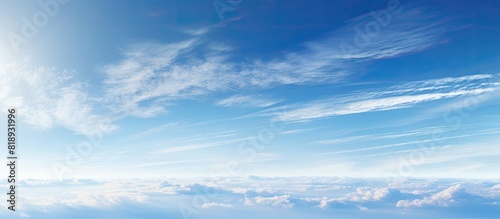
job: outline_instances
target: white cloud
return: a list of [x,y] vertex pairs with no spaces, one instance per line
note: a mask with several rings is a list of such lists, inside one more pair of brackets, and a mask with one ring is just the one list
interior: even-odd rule
[[130,137],[132,139],[137,139],[152,135],[159,133],[165,132],[171,130],[177,130],[183,126],[183,124],[179,122],[175,122],[177,123],[171,123],[165,124],[155,127],[149,129],[135,134]]
[[342,201],[346,200],[358,202],[369,201],[378,201],[384,198],[390,193],[390,189],[386,188],[377,189],[363,188],[357,188],[355,193],[348,194],[345,198],[338,199]]
[[139,203],[144,202],[148,199],[146,195],[131,191],[107,191],[103,190],[91,192],[89,191],[82,190],[77,192],[65,193],[65,197],[44,196],[38,197],[27,197],[27,204],[44,207],[67,206],[77,207],[84,206],[95,207],[99,208],[104,207],[115,206],[120,204],[124,202],[128,202]]
[[[282,107],[282,112],[275,114],[276,119],[284,121],[303,121],[344,115],[392,110],[412,107],[420,103],[444,99],[467,96],[477,96],[483,94],[497,92],[500,88],[482,79],[489,79],[491,75],[472,75],[472,76],[415,82],[394,86],[389,88],[385,91],[362,91],[346,97],[336,97],[297,105],[293,105]],[[268,115],[267,111],[263,111],[260,115]],[[468,83],[461,83],[466,79]],[[425,84],[428,87],[421,87]]]
[[169,147],[165,149],[160,150],[159,153],[166,154],[166,153],[170,153],[181,152],[186,151],[199,149],[213,147],[224,146],[232,143],[239,142],[244,142],[242,141],[247,140],[250,138],[239,138],[235,139],[225,140],[212,142],[193,144],[179,146]]
[[280,207],[285,209],[290,208],[292,208],[294,205],[290,199],[292,197],[289,195],[281,195],[283,196],[264,197],[260,197],[260,196],[253,198],[245,198],[245,200],[244,204],[247,205],[266,205],[276,207]]
[[333,144],[349,142],[354,141],[371,141],[381,139],[393,139],[412,136],[419,136],[440,133],[444,131],[435,127],[427,127],[424,129],[414,130],[409,132],[395,133],[380,134],[370,135],[360,135],[340,138],[328,140],[324,140],[316,142],[318,144]]
[[203,35],[210,31],[210,28],[206,27],[206,28],[190,29],[186,29],[182,30],[184,33],[189,34],[194,36],[198,36]]
[[[196,42],[195,40],[189,40],[174,44],[165,45],[152,43],[139,45],[122,53],[126,58],[118,64],[105,66],[102,70],[106,73],[107,79],[105,80],[106,90],[106,97],[115,112],[119,112],[128,115],[143,117],[150,117],[165,112],[164,108],[154,103],[147,107],[139,106],[142,102],[152,100],[156,98],[171,98],[175,96],[183,96],[200,92],[197,88],[200,83],[205,83],[210,70],[214,67],[208,63],[204,65],[192,66],[172,66],[175,60],[178,56],[190,51]],[[188,72],[192,74],[185,74]]]
[[[344,59],[347,61],[362,61],[394,57],[409,53],[421,51],[440,43],[440,39],[447,29],[446,27],[452,22],[452,19],[441,15],[436,11],[424,13],[421,11],[430,9],[412,5],[412,6],[407,5],[401,13],[389,15],[391,17],[386,25],[380,25],[371,13],[365,14],[351,20],[348,25],[333,32],[330,37],[320,42],[310,43],[310,47],[318,50],[317,57],[324,57],[317,59],[327,63],[330,58],[339,59]],[[332,50],[336,52],[329,52],[323,49],[326,45],[335,45]],[[332,49],[332,46],[327,47]]]
[[30,216],[30,215],[23,212],[19,213],[19,215],[23,218],[29,218]]
[[458,204],[457,198],[463,198],[459,196],[464,195],[465,191],[459,184],[450,187],[429,197],[424,197],[423,199],[407,200],[401,200],[397,202],[396,207],[404,207],[406,208],[411,207],[425,207],[429,206],[448,207],[448,206]]
[[323,208],[329,207],[328,206],[329,201],[327,197],[323,197],[320,201],[320,205],[319,203],[318,207]]
[[90,135],[101,133],[108,133],[116,128],[109,117],[100,114],[97,109],[98,100],[88,95],[86,90],[88,87],[85,83],[77,82],[74,77],[76,73],[45,66],[34,66],[28,59],[22,62],[3,66],[0,69],[0,104],[2,108],[13,107],[18,107],[18,115],[23,116],[23,121],[34,129],[45,130],[55,126],[62,126],[79,134]]
[[212,202],[210,203],[204,203],[202,206],[202,208],[206,209],[207,208],[212,208],[216,207],[229,208],[234,207],[230,204],[225,204]]
[[220,100],[216,102],[216,106],[217,105],[225,107],[267,107],[275,104],[279,102],[281,102],[280,101],[269,99],[266,98],[261,96],[241,95],[235,95],[224,99]]
[[291,130],[283,131],[280,133],[284,135],[299,134],[311,131],[316,129],[318,128],[308,128],[306,129],[297,129]]
[[[199,96],[216,92],[246,89],[261,89],[289,84],[304,84],[335,83],[346,79],[349,75],[354,74],[354,69],[370,60],[394,57],[426,49],[438,43],[449,21],[437,13],[422,13],[423,9],[417,7],[393,16],[391,24],[381,29],[377,36],[370,37],[368,45],[358,45],[358,49],[346,51],[339,46],[341,42],[351,43],[357,36],[353,28],[373,20],[369,13],[349,22],[346,26],[333,31],[326,38],[303,44],[301,52],[288,52],[271,60],[250,59],[243,62],[232,61],[230,52],[235,49],[226,45],[200,38],[207,30],[187,31],[194,35],[191,39],[172,43],[148,43],[135,46],[124,51],[122,61],[102,67],[106,80],[106,96],[115,112],[142,117],[149,117],[168,112],[165,107],[171,101]],[[271,106],[273,101],[256,100],[250,97],[234,96],[218,103],[223,106],[231,106],[241,102],[248,101],[259,106]],[[383,101],[392,103],[394,108],[421,101],[422,98],[440,98],[438,97],[422,97],[404,102],[404,97]],[[365,111],[391,107],[379,102],[371,102],[367,99]],[[295,113],[302,117],[307,118],[304,114],[314,111],[323,110],[322,106],[311,107]],[[353,105],[343,110],[349,110],[359,106]],[[316,113],[316,117],[322,117]]]

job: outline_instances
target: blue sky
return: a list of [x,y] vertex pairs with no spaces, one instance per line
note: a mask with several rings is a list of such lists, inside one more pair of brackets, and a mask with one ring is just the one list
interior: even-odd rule
[[[500,2],[492,0],[473,1],[343,0],[327,1],[271,0],[73,1],[63,0],[3,1],[0,13],[0,108],[16,107],[18,111],[20,201],[18,217],[49,218],[233,218],[247,216],[302,218],[331,218],[332,214],[350,218],[496,218],[500,201],[500,152],[499,147],[500,65]],[[3,173],[0,188],[8,189]],[[2,208],[0,215],[11,214]]]
[[[9,10],[2,14],[2,92],[1,103],[3,107],[16,106],[21,116],[21,153],[25,164],[26,178],[115,178],[138,177],[205,176],[221,171],[230,176],[297,176],[306,175],[368,177],[389,176],[498,178],[498,132],[498,86],[499,34],[496,2],[475,3],[464,1],[387,1],[352,2],[342,1],[252,1],[232,2],[231,10],[218,13],[211,1],[122,2],[65,2],[50,5],[48,15],[42,3],[10,2]],[[37,29],[33,32],[26,25],[26,19]],[[22,35],[27,29],[33,36]],[[36,16],[45,13],[45,19]]]

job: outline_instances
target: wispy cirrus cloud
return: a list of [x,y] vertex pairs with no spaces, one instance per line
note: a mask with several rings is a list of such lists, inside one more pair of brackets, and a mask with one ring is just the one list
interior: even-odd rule
[[[490,79],[496,79],[494,75],[473,75],[461,77],[441,79],[407,83],[390,87],[382,91],[361,91],[348,96],[342,96],[329,98],[302,104],[286,106],[282,107],[283,112],[272,114],[278,119],[284,121],[304,121],[344,115],[392,110],[413,107],[420,103],[451,98],[469,96],[477,96],[483,94],[491,93],[499,90],[500,88],[496,83],[489,82]],[[271,115],[267,111],[263,111],[260,115]]]
[[454,19],[442,12],[419,6],[415,4],[408,4],[393,11],[385,10],[374,11],[349,20],[345,26],[331,32],[329,36],[322,40],[306,43],[312,52],[308,54],[310,58],[303,57],[306,61],[314,59],[322,62],[319,63],[332,63],[332,59],[339,63],[339,60],[345,61],[345,65],[352,67],[352,64],[358,64],[362,61],[372,60],[395,57],[407,54],[418,52],[435,46],[444,42],[443,35],[453,23]]
[[[442,42],[443,33],[447,31],[451,19],[441,15],[437,12],[416,6],[412,8],[409,6],[397,14],[393,14],[388,24],[380,25],[376,35],[370,32],[365,45],[354,45],[354,49],[345,50],[344,44],[353,43],[359,36],[356,28],[377,21],[369,14],[363,15],[351,20],[343,27],[337,29],[321,39],[304,43],[301,49],[293,52],[285,52],[280,56],[270,60],[248,59],[243,62],[236,62],[232,59],[234,48],[221,43],[211,41],[209,31],[205,29],[186,40],[172,43],[148,43],[136,45],[124,50],[122,60],[105,66],[101,69],[105,75],[106,97],[115,112],[141,117],[149,117],[167,112],[166,106],[172,101],[192,98],[202,95],[224,91],[252,89],[263,89],[283,85],[295,84],[308,85],[322,83],[333,83],[345,80],[354,74],[354,70],[372,60],[395,57],[424,50]],[[232,99],[218,101],[221,106],[230,105],[245,97],[232,96]],[[418,102],[422,99],[437,98],[424,96],[408,102]],[[260,101],[257,105],[261,106],[271,104]],[[382,108],[374,103],[371,103],[373,108]],[[401,100],[395,99],[386,101],[401,102]]]
[[130,139],[139,139],[147,136],[154,135],[154,134],[167,132],[170,130],[178,130],[180,127],[181,129],[186,125],[181,122],[176,122],[174,123],[169,123],[165,124],[155,127],[149,129],[135,134],[131,136],[130,135]]
[[213,147],[224,146],[233,143],[243,142],[245,140],[251,139],[247,137],[245,138],[238,138],[227,140],[216,141],[204,143],[198,143],[171,147],[157,151],[162,154],[172,153],[179,152],[194,150]]
[[[455,139],[465,138],[479,136],[484,136],[498,134],[500,130],[480,130],[482,131],[471,132],[473,133],[454,136],[450,136],[438,138],[433,138],[420,140],[410,141],[406,141],[392,144],[388,144],[379,146],[375,146],[353,149],[343,150],[332,152],[323,153],[314,155],[315,156],[330,155],[348,153],[352,153],[366,151],[383,149],[400,147],[404,146],[413,145],[417,145],[425,143],[430,143],[430,142],[434,143],[439,142],[446,140]],[[440,133],[444,133],[442,132],[429,132],[433,134]],[[470,157],[471,153],[465,153]],[[457,150],[457,148],[454,149]],[[336,143],[338,142],[333,142]],[[377,154],[380,155],[382,154]]]
[[316,143],[319,144],[335,144],[348,142],[359,141],[370,141],[384,139],[392,139],[408,137],[413,136],[429,135],[430,134],[443,132],[443,130],[439,129],[442,127],[426,127],[425,129],[413,130],[408,132],[394,133],[381,134],[367,135],[358,135],[341,138],[326,140],[317,141]]
[[233,96],[220,100],[216,102],[216,105],[226,107],[268,107],[280,102],[279,100],[275,100],[266,98],[262,96],[254,95],[233,95]]

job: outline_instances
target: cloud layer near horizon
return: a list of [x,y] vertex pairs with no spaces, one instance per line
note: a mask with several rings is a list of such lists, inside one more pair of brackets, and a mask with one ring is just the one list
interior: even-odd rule
[[[122,58],[113,63],[105,64],[98,69],[103,75],[103,80],[89,88],[88,83],[75,80],[78,72],[62,70],[53,67],[33,66],[29,61],[6,66],[0,70],[2,91],[1,103],[8,103],[24,109],[27,123],[36,129],[46,129],[59,125],[80,134],[95,134],[95,125],[99,126],[102,134],[116,130],[116,120],[127,117],[152,117],[168,112],[168,106],[177,100],[190,99],[210,94],[230,94],[227,98],[215,100],[215,105],[226,107],[238,106],[249,107],[267,107],[281,101],[272,97],[262,98],[262,95],[240,95],[248,90],[259,91],[283,85],[313,85],[346,81],[352,76],[357,74],[356,69],[374,60],[392,58],[421,51],[441,43],[442,37],[452,23],[451,19],[427,8],[414,5],[391,12],[389,19],[379,24],[377,31],[366,36],[363,44],[356,43],[359,37],[354,28],[375,21],[370,13],[356,17],[330,33],[315,40],[303,43],[300,50],[285,52],[269,60],[253,59],[238,60],[233,52],[237,49],[211,38],[210,32],[215,30],[204,28],[197,34],[186,36],[183,40],[159,43],[147,42],[131,45],[122,50]],[[398,99],[386,100],[395,103],[389,106],[380,106],[366,100],[371,109],[360,108],[360,112],[370,111],[376,109],[394,109],[407,105],[441,97],[426,95],[403,103]],[[449,93],[444,96],[466,95],[464,93]],[[344,44],[352,45],[354,49],[345,50]],[[291,119],[286,114],[278,117],[285,120]],[[22,87],[26,89],[15,89],[11,86]],[[358,105],[342,109],[346,111]]]
[[[420,209],[435,209],[424,213],[429,216],[438,215],[453,215],[456,210],[462,212],[460,218],[471,218],[480,215],[486,218],[493,218],[499,213],[500,197],[500,180],[457,180],[391,179],[366,179],[315,177],[287,178],[263,178],[252,176],[247,178],[202,178],[158,180],[65,180],[61,181],[43,180],[25,180],[20,183],[23,188],[20,212],[29,215],[47,211],[54,218],[66,214],[65,209],[87,209],[86,213],[106,211],[108,215],[120,215],[121,208],[125,206],[136,206],[137,213],[148,211],[163,213],[150,218],[161,218],[167,214],[172,218],[181,218],[184,213],[196,218],[204,218],[214,213],[213,210],[237,216],[246,211],[251,211],[258,215],[272,213],[315,214],[327,216],[334,212],[350,218],[370,215],[376,218],[390,215],[394,218],[411,218],[421,215]],[[464,210],[473,207],[487,211],[482,213]],[[7,213],[3,209],[0,215]]]

